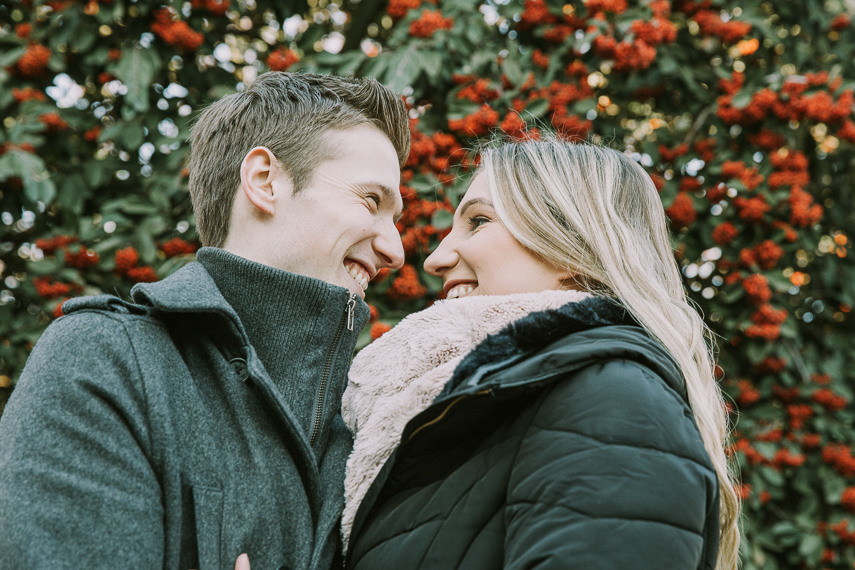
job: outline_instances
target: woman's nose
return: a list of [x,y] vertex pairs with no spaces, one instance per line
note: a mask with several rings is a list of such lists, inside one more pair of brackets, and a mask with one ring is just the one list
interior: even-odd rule
[[454,246],[454,231],[444,238],[433,252],[429,255],[424,264],[424,268],[429,274],[440,277],[447,271],[452,268],[458,263],[459,257]]

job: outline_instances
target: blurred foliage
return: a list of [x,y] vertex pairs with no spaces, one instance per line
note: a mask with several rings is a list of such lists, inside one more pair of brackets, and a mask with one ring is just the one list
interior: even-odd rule
[[374,322],[363,334],[363,345],[408,314],[441,296],[441,283],[421,270],[423,260],[444,233],[475,158],[468,150],[497,128],[519,138],[536,137],[545,126],[572,140],[586,139],[622,149],[650,171],[671,222],[675,250],[689,292],[720,339],[719,370],[723,387],[733,399],[734,453],[740,464],[745,511],[744,568],[852,568],[855,561],[855,432],[853,428],[855,267],[853,263],[855,143],[853,109],[855,30],[843,1],[767,2],[593,0],[564,2],[538,0],[346,1],[193,0],[162,5],[148,0],[29,0],[0,4],[0,244],[0,408],[4,404],[32,346],[67,297],[112,292],[125,296],[134,282],[159,280],[193,258],[197,239],[183,171],[189,122],[197,111],[220,96],[238,90],[268,69],[374,76],[404,94],[412,117],[413,150],[402,175],[406,209],[399,226],[409,262],[401,271],[381,274],[369,290]]

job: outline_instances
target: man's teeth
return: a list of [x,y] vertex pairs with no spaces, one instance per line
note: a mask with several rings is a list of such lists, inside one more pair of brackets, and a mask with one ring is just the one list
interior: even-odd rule
[[353,279],[365,290],[367,286],[369,280],[368,276],[365,272],[361,270],[359,266],[355,265],[350,265],[348,268],[348,272]]
[[463,284],[454,287],[449,291],[447,295],[447,299],[452,299],[464,296],[473,291],[475,287],[470,284]]

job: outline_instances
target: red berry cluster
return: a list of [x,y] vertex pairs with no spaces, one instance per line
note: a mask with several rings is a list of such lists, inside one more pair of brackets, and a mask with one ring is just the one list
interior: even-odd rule
[[292,66],[300,60],[300,56],[296,52],[289,48],[278,48],[270,53],[266,61],[268,68],[272,71],[286,71]]
[[174,19],[174,11],[168,8],[164,8],[153,11],[155,22],[151,25],[151,29],[154,34],[163,39],[165,43],[179,50],[191,52],[196,51],[204,42],[204,36],[200,33],[192,30],[186,22]]
[[423,10],[419,18],[410,23],[409,32],[411,36],[421,38],[430,38],[438,30],[452,30],[455,21],[451,18],[443,18],[440,11]]

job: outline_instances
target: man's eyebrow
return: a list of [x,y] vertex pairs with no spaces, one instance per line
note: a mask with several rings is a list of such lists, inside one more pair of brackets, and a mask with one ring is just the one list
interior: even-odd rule
[[464,216],[466,211],[471,205],[476,204],[482,204],[492,208],[494,207],[492,203],[486,200],[480,198],[476,198],[471,200],[464,203],[458,214],[460,217]]
[[[389,202],[393,203],[397,203],[397,193],[391,188],[379,182],[372,181],[370,182],[364,183],[364,186],[373,187],[379,189],[383,195],[383,198]],[[401,217],[403,212],[400,208],[395,215],[393,220],[396,224]]]

